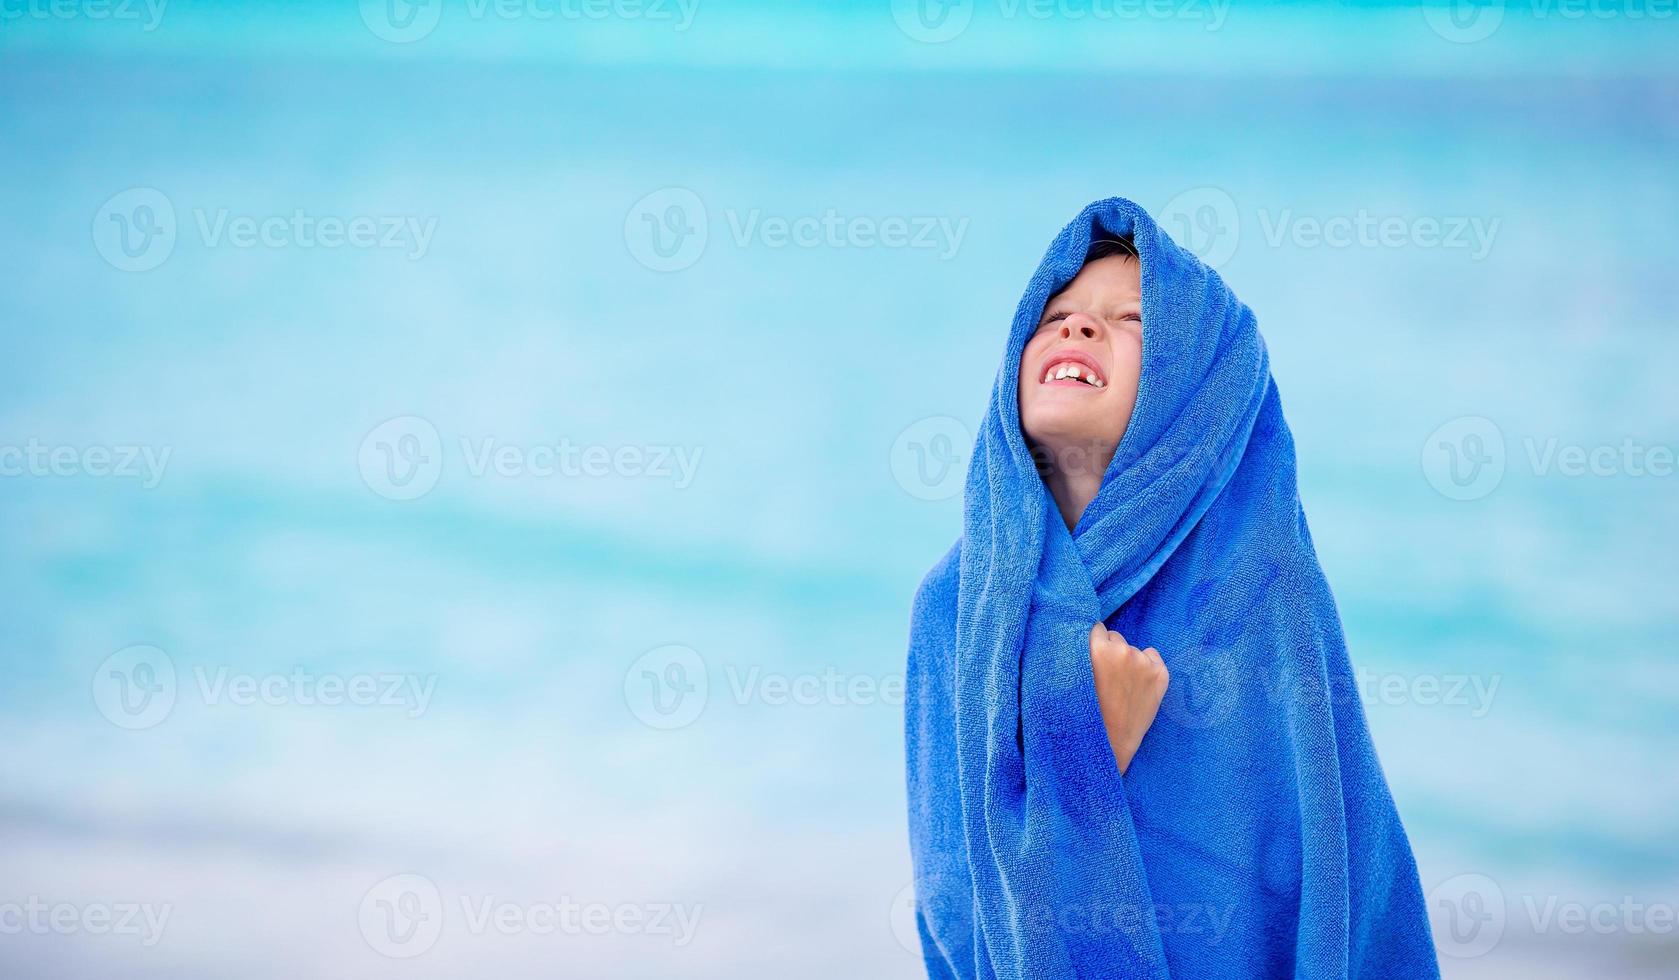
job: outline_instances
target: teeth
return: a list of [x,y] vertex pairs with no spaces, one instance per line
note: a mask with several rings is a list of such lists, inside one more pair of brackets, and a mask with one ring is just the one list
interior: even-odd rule
[[1098,377],[1095,371],[1070,362],[1048,368],[1043,378],[1043,383],[1070,378],[1098,388],[1104,387],[1105,383]]

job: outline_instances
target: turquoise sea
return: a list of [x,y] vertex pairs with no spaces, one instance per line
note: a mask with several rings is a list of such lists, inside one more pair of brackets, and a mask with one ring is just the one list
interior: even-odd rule
[[1299,450],[1303,502],[1343,617],[1372,733],[1419,859],[1448,977],[1668,977],[1679,960],[1679,472],[1679,275],[1679,15],[1659,4],[1539,0],[1472,6],[993,0],[812,6],[708,0],[496,0],[275,3],[14,0],[0,10],[0,649],[0,974],[24,977],[913,977],[899,703],[910,595],[958,531],[960,472],[1019,292],[1052,234],[1089,199],[1121,193],[1153,209],[1257,311]]

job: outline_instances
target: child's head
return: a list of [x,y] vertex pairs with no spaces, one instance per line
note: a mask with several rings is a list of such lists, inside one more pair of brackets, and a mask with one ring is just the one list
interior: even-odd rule
[[1019,407],[1022,430],[1042,462],[1052,463],[1058,456],[1077,455],[1093,468],[1105,469],[1128,425],[1137,398],[1143,341],[1139,258],[1130,241],[1108,240],[1094,242],[1078,275],[1046,303],[1037,331],[1028,341],[1020,358]]

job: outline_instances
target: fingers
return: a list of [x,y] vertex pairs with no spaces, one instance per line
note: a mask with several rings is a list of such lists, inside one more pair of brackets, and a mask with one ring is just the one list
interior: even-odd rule
[[[1109,629],[1097,622],[1090,630],[1090,645],[1095,646],[1099,643],[1111,644],[1123,649],[1137,649],[1138,653],[1142,653],[1142,649],[1135,648],[1118,629]],[[1158,659],[1161,654],[1155,653]]]
[[1169,681],[1169,671],[1164,663],[1159,651],[1154,648],[1150,647],[1142,651],[1156,669],[1163,684]]
[[1092,648],[1101,647],[1117,647],[1122,650],[1131,649],[1123,634],[1107,629],[1104,624],[1098,622],[1092,628],[1090,634],[1090,643]]
[[1138,648],[1131,645],[1124,635],[1117,631],[1107,629],[1103,623],[1097,622],[1091,629],[1089,638],[1092,648],[1102,645],[1113,645],[1125,651],[1134,652],[1141,658],[1164,668],[1163,658],[1157,649],[1152,647]]
[[1093,646],[1099,643],[1114,644],[1130,650],[1131,646],[1122,633],[1107,629],[1103,623],[1098,622],[1091,627],[1090,640]]

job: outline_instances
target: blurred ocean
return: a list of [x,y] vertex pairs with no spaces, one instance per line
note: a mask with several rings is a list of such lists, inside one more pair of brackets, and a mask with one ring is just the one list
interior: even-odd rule
[[18,977],[917,976],[905,900],[900,681],[911,592],[957,533],[963,439],[982,411],[1014,302],[1049,238],[1087,200],[1119,193],[1160,211],[1258,313],[1299,448],[1303,499],[1344,619],[1375,740],[1419,858],[1448,977],[1676,976],[1679,893],[1679,551],[1675,547],[1679,254],[1679,18],[1658,4],[1507,3],[1487,7],[965,2],[814,8],[667,0],[262,4],[0,3],[0,261],[0,733],[0,973]]

